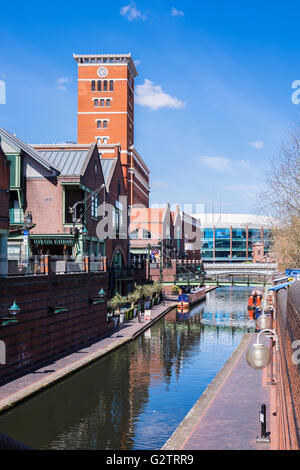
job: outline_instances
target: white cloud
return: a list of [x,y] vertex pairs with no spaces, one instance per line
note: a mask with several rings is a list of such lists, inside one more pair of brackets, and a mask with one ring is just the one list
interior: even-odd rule
[[67,88],[66,88],[65,84],[69,82],[69,79],[66,77],[61,77],[57,79],[55,83],[56,83],[57,90],[58,89],[59,89],[63,91],[66,91]]
[[173,6],[171,10],[172,16],[184,16],[184,12],[180,10],[178,10],[174,7]]
[[249,164],[250,163],[245,160],[240,160],[238,163],[242,169],[249,171],[252,171],[253,170],[253,166]]
[[263,147],[264,143],[264,142],[260,140],[256,140],[258,141],[249,142],[249,146],[250,145],[257,149],[261,149]]
[[168,94],[163,91],[160,85],[155,85],[151,80],[145,79],[143,85],[136,85],[136,103],[150,108],[153,110],[155,110],[166,107],[171,108],[183,108],[185,105],[185,103],[177,98],[172,96]]
[[232,164],[230,159],[225,157],[218,157],[202,156],[204,157],[200,157],[199,162],[214,170],[222,172],[228,172],[231,170]]
[[131,2],[131,3],[121,8],[120,13],[121,16],[125,16],[128,20],[128,21],[132,21],[138,19],[146,20],[147,19],[146,16],[141,13],[142,12],[138,10],[135,3],[133,2]]

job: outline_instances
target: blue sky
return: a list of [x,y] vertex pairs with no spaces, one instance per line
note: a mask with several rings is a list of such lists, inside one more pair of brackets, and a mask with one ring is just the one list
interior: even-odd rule
[[0,104],[0,126],[4,127],[30,143],[47,143],[76,140],[77,84],[76,64],[72,57],[72,53],[120,53],[131,52],[136,61],[139,74],[136,80],[137,98],[135,108],[135,145],[151,170],[151,203],[205,204],[208,213],[214,207],[215,212],[256,212],[257,182],[278,150],[281,142],[286,136],[293,121],[299,117],[300,106],[292,103],[292,81],[300,79],[300,67],[299,4],[295,1],[276,2],[238,1],[195,2],[191,1],[118,1],[85,3],[54,0],[50,2],[7,2],[1,6],[0,31],[0,46],[1,50],[0,79],[6,82],[6,105]]

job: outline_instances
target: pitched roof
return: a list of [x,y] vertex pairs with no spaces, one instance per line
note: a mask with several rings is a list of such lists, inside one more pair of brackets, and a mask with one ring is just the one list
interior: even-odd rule
[[110,159],[106,158],[102,159],[102,157],[100,160],[102,168],[103,175],[107,190],[108,190],[112,179],[113,173],[114,173],[117,162],[117,158]]
[[73,149],[75,150],[65,149],[59,149],[55,150],[40,150],[39,154],[52,165],[55,165],[59,170],[62,175],[75,175],[80,174],[85,161],[89,152],[89,149],[85,150]]
[[1,138],[18,151],[22,150],[43,166],[49,169],[53,169],[59,172],[59,169],[53,164],[49,162],[40,155],[40,152],[38,152],[32,147],[21,140],[6,130],[0,127],[0,141]]

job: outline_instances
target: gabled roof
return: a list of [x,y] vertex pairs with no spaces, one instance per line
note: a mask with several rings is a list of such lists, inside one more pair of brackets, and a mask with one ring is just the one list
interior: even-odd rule
[[6,142],[17,151],[20,152],[21,150],[31,157],[43,166],[48,169],[53,169],[59,172],[59,169],[54,165],[50,163],[39,154],[35,149],[18,138],[6,130],[0,127],[0,140],[2,139]]
[[56,166],[59,170],[62,175],[73,175],[80,174],[82,167],[88,153],[88,150],[52,150],[44,151],[40,150],[39,152],[43,158],[51,164]]
[[55,165],[60,171],[61,175],[65,175],[69,176],[74,175],[83,175],[89,161],[90,157],[93,152],[95,148],[96,144],[93,144],[86,148],[82,148],[82,146],[76,147],[74,144],[73,148],[63,148],[58,145],[57,144],[57,148],[45,149],[38,150],[40,155],[52,165]]
[[102,159],[102,157],[100,160],[102,168],[102,170],[107,191],[109,190],[109,188],[112,178],[114,172],[116,167],[117,162],[117,158],[110,159],[106,158]]

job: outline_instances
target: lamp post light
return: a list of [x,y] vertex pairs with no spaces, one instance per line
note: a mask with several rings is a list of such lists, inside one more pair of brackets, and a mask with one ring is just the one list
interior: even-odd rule
[[19,306],[17,304],[15,299],[13,303],[9,309],[9,314],[14,316],[20,313],[21,310]]
[[36,226],[37,225],[33,223],[32,218],[32,214],[29,210],[24,218],[23,227],[22,233],[23,231],[23,240],[25,251],[25,259],[24,261],[26,265],[27,270],[28,269],[29,257],[30,248],[29,247],[30,243],[29,238],[30,230]]
[[103,300],[105,296],[105,292],[103,288],[101,288],[99,292],[98,293],[98,294],[101,300],[102,299]]
[[269,330],[272,328],[273,324],[273,319],[271,314],[270,313],[266,314],[264,309],[262,314],[258,316],[258,317],[256,320],[256,325],[257,329],[262,330],[268,329]]
[[82,234],[83,246],[83,255],[87,254],[86,253],[86,241],[88,233],[88,231],[85,226],[84,226],[82,230]]
[[257,337],[257,341],[251,346],[247,352],[246,357],[247,362],[249,366],[257,370],[265,368],[271,361],[271,352],[264,344],[260,343],[260,336],[268,332],[272,333],[271,337],[276,339],[276,346],[275,350],[278,351],[279,349],[279,340],[277,335],[274,330],[268,329],[264,329],[258,333]]

